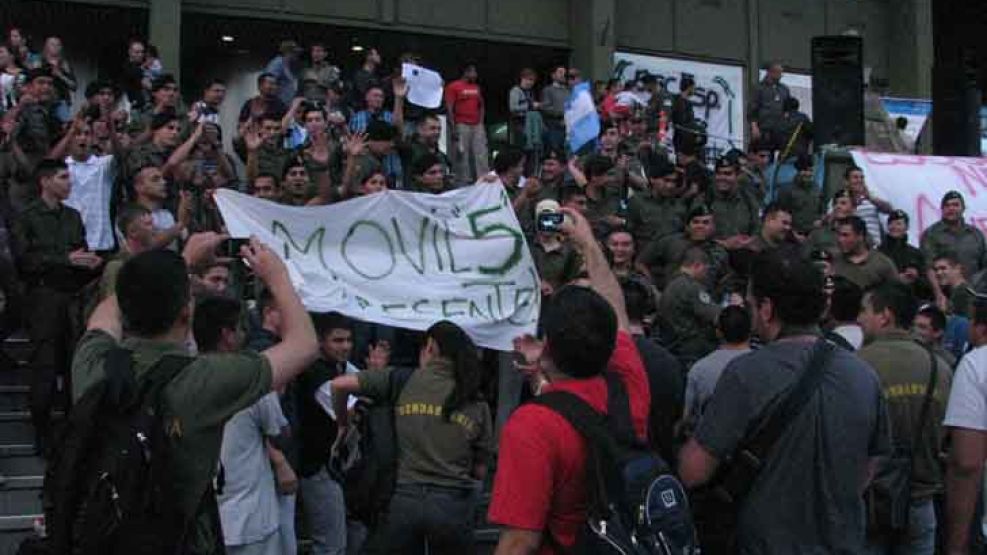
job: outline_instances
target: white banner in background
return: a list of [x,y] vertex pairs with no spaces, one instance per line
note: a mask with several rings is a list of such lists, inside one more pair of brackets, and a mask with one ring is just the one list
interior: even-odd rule
[[[786,71],[782,75],[781,83],[787,86],[792,96],[798,100],[800,105],[799,110],[807,115],[811,118],[813,114],[812,91],[812,76],[807,74],[802,74]],[[759,71],[759,82],[764,80],[766,73],[763,69]]]
[[739,148],[743,148],[745,103],[744,98],[744,68],[739,66],[709,63],[671,58],[616,52],[614,56],[614,77],[624,82],[640,78],[646,74],[654,75],[663,85],[665,90],[673,94],[679,94],[679,82],[683,76],[691,76],[696,83],[695,93],[691,99],[696,117],[706,122],[710,142],[718,144],[730,143]]
[[964,195],[966,205],[965,218],[972,225],[987,233],[987,158],[926,156],[890,154],[862,151],[852,151],[854,162],[864,171],[866,184],[874,195],[891,203],[894,208],[906,211],[910,219],[909,241],[917,246],[922,232],[940,220],[940,204],[942,196],[950,190],[955,190]]
[[390,191],[322,207],[288,207],[227,190],[220,190],[215,197],[231,236],[241,238],[254,235],[275,250],[287,264],[294,284],[306,307],[313,311],[337,310],[360,320],[420,330],[447,318],[463,327],[479,346],[510,351],[513,337],[535,332],[540,306],[540,282],[511,203],[500,184],[483,184],[438,195]]

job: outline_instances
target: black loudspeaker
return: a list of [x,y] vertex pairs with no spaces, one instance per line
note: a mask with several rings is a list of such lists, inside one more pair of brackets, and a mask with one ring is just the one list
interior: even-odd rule
[[812,64],[812,84],[814,141],[816,145],[832,144],[851,145],[865,145],[864,116],[864,86],[863,79],[862,38],[853,36],[814,36],[811,42]]

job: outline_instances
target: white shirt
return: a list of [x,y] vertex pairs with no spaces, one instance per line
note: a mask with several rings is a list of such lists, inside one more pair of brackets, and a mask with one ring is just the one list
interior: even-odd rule
[[954,375],[949,399],[943,424],[947,426],[982,431],[987,431],[987,346],[981,346],[965,355],[959,364]]
[[[317,402],[322,409],[334,420],[337,419],[333,407],[333,403],[331,387],[331,380],[325,382],[316,390],[314,395]],[[360,370],[355,366],[347,361],[344,373],[346,375],[352,375],[359,374]],[[347,408],[351,408],[357,403],[357,396],[350,396]]]
[[234,415],[225,425],[221,447],[220,460],[223,466],[225,479],[221,495],[217,496],[224,541],[227,546],[237,546],[258,542],[277,530],[279,525],[279,503],[275,488],[275,479],[264,442],[265,436],[277,436],[288,423],[281,410],[277,395],[273,392],[261,398],[258,402]]
[[863,344],[864,338],[863,330],[859,325],[853,324],[846,324],[834,328],[833,332],[843,337],[855,350],[859,350]]
[[110,212],[112,197],[112,189],[115,176],[112,155],[100,156],[93,155],[85,161],[80,162],[68,156],[65,161],[69,170],[71,185],[70,195],[64,203],[79,212],[86,231],[86,239],[89,249],[93,251],[113,250],[115,244]]

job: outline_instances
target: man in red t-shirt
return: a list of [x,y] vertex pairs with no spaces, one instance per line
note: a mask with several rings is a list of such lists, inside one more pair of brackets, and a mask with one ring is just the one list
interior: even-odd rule
[[[538,392],[563,391],[575,394],[601,413],[607,411],[607,388],[603,373],[608,370],[622,378],[628,391],[633,428],[639,439],[646,440],[650,391],[642,362],[631,336],[622,291],[584,216],[573,210],[563,208],[567,218],[561,229],[579,250],[586,264],[591,288],[567,286],[557,291],[545,310],[543,319],[544,343],[530,337],[517,339],[516,346],[527,362],[526,367]],[[503,526],[496,554],[533,553],[550,554],[572,546],[587,517],[585,465],[587,450],[582,436],[560,415],[546,407],[528,403],[512,413],[501,434],[496,478],[488,517],[489,521]]]
[[460,79],[449,83],[444,91],[448,117],[455,149],[454,155],[456,179],[461,184],[471,184],[488,172],[488,149],[484,125],[484,102],[481,89],[477,82],[478,75],[475,65],[466,65]]

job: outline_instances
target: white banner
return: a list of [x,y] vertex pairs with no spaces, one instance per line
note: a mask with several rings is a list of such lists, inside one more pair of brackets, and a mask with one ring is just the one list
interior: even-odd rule
[[852,153],[855,163],[864,171],[866,183],[874,195],[891,203],[895,209],[901,209],[908,213],[910,222],[909,241],[917,246],[922,232],[940,220],[940,202],[944,194],[953,189],[964,195],[966,205],[965,218],[972,225],[987,233],[987,158],[926,156],[889,154],[856,150]]
[[662,57],[616,52],[614,56],[614,77],[623,82],[640,78],[647,74],[655,76],[667,91],[673,94],[679,94],[679,82],[683,76],[692,77],[696,84],[695,94],[691,99],[696,117],[706,122],[709,142],[724,146],[730,144],[743,149],[745,104],[744,99],[744,69],[740,66],[717,64]]
[[358,319],[422,331],[439,320],[451,320],[464,328],[479,346],[510,351],[514,337],[535,331],[540,310],[540,282],[519,224],[506,193],[500,184],[483,184],[438,195],[390,191],[322,207],[288,207],[223,189],[215,196],[231,237],[242,238],[254,235],[275,250],[287,264],[294,284],[307,308],[313,311],[337,310]]

